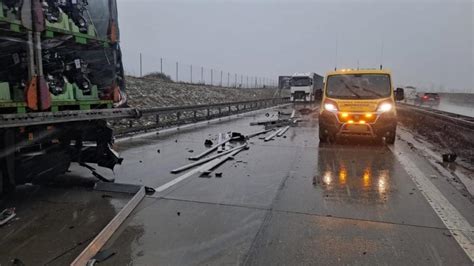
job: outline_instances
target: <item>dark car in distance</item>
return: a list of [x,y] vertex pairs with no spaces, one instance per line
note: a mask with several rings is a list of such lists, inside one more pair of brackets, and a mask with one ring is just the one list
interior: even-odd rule
[[424,105],[431,106],[438,106],[440,102],[440,97],[438,93],[418,93],[414,101],[414,104],[420,106]]

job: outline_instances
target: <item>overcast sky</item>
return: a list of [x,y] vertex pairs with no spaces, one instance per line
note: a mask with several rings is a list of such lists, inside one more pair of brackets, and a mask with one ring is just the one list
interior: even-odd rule
[[164,1],[160,0],[118,0],[121,41],[126,72],[139,74],[139,52],[143,53],[144,73],[160,69],[159,57],[165,57],[165,70],[174,74],[175,62],[179,61],[181,65],[180,75],[189,75],[189,67],[183,64],[192,64],[196,68],[201,66],[239,74],[277,79],[277,75],[284,75],[296,72],[315,72],[323,75],[336,66],[340,68],[372,68],[381,65],[392,70],[395,85],[412,85],[430,88],[474,92],[474,33],[473,20],[474,6],[472,0],[459,0],[431,1],[427,0],[409,1],[380,0],[376,1],[313,1],[243,0],[239,1],[181,0]]

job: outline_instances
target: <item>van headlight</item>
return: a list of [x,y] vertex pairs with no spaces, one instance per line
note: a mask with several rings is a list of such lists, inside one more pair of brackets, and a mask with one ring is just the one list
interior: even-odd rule
[[389,103],[383,103],[378,107],[377,111],[380,112],[388,112],[392,110],[393,106],[393,104]]
[[331,103],[325,103],[324,106],[325,110],[333,112],[337,111],[337,108],[335,104]]

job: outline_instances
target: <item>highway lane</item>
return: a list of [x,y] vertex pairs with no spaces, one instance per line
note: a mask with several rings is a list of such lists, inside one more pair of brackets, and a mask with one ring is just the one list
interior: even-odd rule
[[[367,140],[347,139],[333,145],[319,145],[317,137],[317,119],[307,116],[308,121],[290,129],[284,137],[266,143],[257,138],[250,140],[250,149],[239,153],[233,161],[227,162],[216,171],[224,173],[222,177],[204,177],[192,176],[163,191],[145,199],[105,247],[118,253],[104,264],[111,265],[133,264],[137,265],[238,264],[256,265],[271,264],[356,264],[473,265],[470,259],[427,200],[396,156],[406,156],[431,177],[433,169],[417,155],[400,139],[393,150]],[[215,138],[218,132],[235,131],[246,133],[258,131],[261,127],[250,127],[249,122],[264,119],[264,113],[226,122],[167,135],[134,139],[117,144],[126,163],[115,171],[117,182],[139,183],[154,187],[168,183],[180,175],[169,174],[170,170],[187,163],[186,158],[203,150],[204,138]],[[469,197],[464,197],[438,173],[439,178],[433,181],[435,189],[456,208],[471,230],[474,223],[474,209]]]

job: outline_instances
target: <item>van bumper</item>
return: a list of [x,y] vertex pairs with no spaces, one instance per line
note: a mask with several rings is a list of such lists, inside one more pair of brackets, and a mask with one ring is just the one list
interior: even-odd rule
[[[378,116],[374,123],[368,123],[361,125],[355,123],[355,127],[344,122],[340,122],[337,118],[335,113],[334,113],[325,110],[320,113],[319,118],[319,124],[320,130],[324,130],[327,134],[335,136],[338,135],[365,135],[375,137],[381,137],[385,136],[388,132],[392,132],[396,129],[397,121],[395,113],[391,112],[376,114]],[[352,129],[356,127],[356,130]]]

